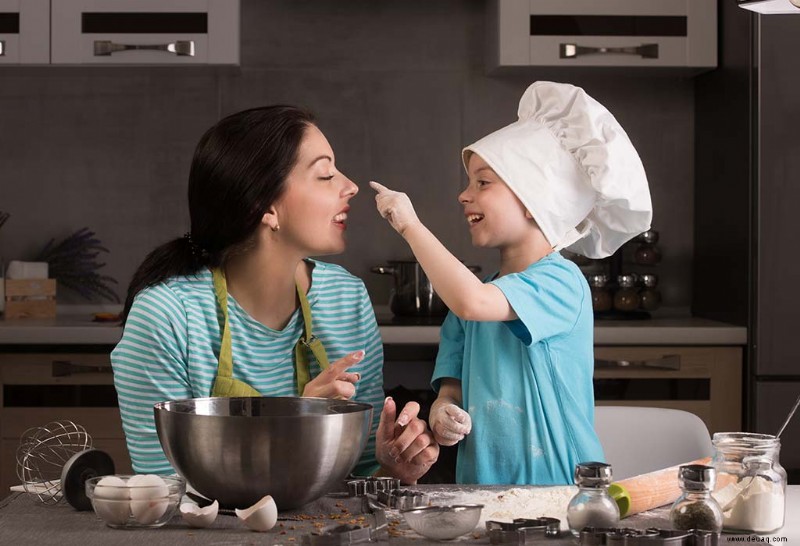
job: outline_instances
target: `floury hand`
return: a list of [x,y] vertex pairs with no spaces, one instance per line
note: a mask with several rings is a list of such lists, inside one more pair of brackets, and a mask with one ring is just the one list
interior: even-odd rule
[[470,415],[464,410],[455,404],[451,403],[434,403],[431,409],[429,419],[431,428],[435,439],[440,445],[449,446],[453,445],[464,439],[465,436],[471,432],[472,423]]
[[394,229],[402,236],[409,226],[419,223],[419,220],[414,210],[412,203],[405,193],[394,191],[389,189],[377,182],[371,180],[370,185],[376,192],[376,202],[377,208],[382,217],[388,220]]

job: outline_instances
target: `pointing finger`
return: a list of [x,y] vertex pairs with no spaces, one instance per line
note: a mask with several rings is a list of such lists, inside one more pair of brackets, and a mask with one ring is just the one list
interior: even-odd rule
[[370,181],[369,183],[372,188],[377,192],[380,194],[381,193],[388,192],[392,191],[390,189],[375,181]]

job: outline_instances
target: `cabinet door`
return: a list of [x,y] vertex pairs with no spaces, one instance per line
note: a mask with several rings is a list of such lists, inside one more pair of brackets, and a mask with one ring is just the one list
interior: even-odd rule
[[50,37],[49,30],[50,0],[0,0],[0,64],[34,64],[49,63],[50,57]]
[[8,491],[8,487],[17,483],[17,453],[23,436],[29,436],[28,429],[44,426],[54,421],[71,421],[83,427],[93,439],[92,446],[107,452],[113,458],[117,473],[131,473],[131,466],[119,413],[108,354],[53,354],[0,354],[0,491]]
[[53,64],[239,64],[239,1],[233,0],[53,0],[51,17],[52,37],[51,56]]
[[[754,432],[769,434],[776,434],[786,418],[800,391],[800,381],[761,381],[756,384],[755,399],[756,415]],[[798,483],[800,479],[800,415],[795,415],[780,437],[781,444],[780,459],[782,465],[788,472],[791,483]]]

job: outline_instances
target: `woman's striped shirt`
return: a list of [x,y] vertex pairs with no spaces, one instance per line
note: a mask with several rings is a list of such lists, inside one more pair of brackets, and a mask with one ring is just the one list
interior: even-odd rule
[[[172,278],[140,292],[135,299],[127,319],[122,338],[111,355],[115,383],[126,440],[134,471],[140,473],[168,474],[174,472],[160,447],[154,422],[153,405],[159,401],[204,397],[209,397],[217,371],[221,339],[222,315],[216,300],[211,272],[205,269],[194,276]],[[373,405],[373,423],[369,441],[354,472],[361,475],[372,474],[378,467],[375,456],[375,434],[383,406],[383,348],[371,303],[363,282],[338,265],[309,260],[312,264],[312,282],[307,295],[311,310],[313,334],[323,342],[330,363],[355,350],[364,349],[366,354],[363,360],[347,370],[361,374],[353,400]],[[245,382],[266,396],[297,396],[297,389],[293,357],[295,345],[303,332],[303,316],[298,308],[283,330],[270,329],[254,319],[229,294],[228,305],[235,378]],[[309,350],[311,376],[315,377],[320,371],[319,365]]]

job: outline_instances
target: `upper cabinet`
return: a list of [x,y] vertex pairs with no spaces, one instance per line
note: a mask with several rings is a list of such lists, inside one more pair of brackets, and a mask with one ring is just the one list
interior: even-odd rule
[[19,64],[43,63],[77,65],[239,65],[240,9],[238,0],[0,0],[0,41],[6,54],[0,53],[0,62]]
[[0,65],[9,64],[47,64],[50,59],[50,0],[0,0]]
[[489,69],[530,66],[681,67],[699,71],[715,68],[717,64],[717,27],[716,0],[491,0],[488,4]]

